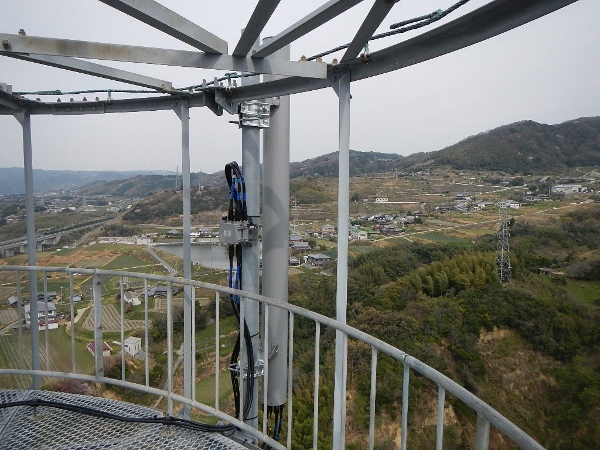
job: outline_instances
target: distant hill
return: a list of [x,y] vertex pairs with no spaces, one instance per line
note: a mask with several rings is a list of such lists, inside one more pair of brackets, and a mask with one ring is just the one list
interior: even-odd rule
[[[600,166],[600,117],[576,119],[555,125],[549,125],[526,121],[510,124],[469,137],[453,145],[438,151],[403,156],[396,154],[350,150],[350,176],[382,172],[419,170],[434,166],[446,166],[458,170],[481,170],[504,171],[510,173],[556,173],[578,167]],[[175,174],[166,172],[105,172],[34,170],[34,190],[38,192],[67,189],[78,189],[80,193],[86,195],[105,194],[121,196],[144,197],[150,193],[175,188]],[[318,157],[290,164],[290,178],[307,177],[338,177],[338,152],[333,152]],[[24,193],[23,168],[0,168],[0,194]],[[217,187],[224,182],[223,171],[210,174],[191,174],[192,184],[197,186],[199,182],[206,187]]]
[[485,170],[502,170],[514,173],[553,171],[558,171],[581,166],[600,166],[600,116],[591,118],[582,118],[555,125],[547,125],[529,121],[525,121],[503,126],[468,138],[452,146],[431,154],[434,158],[437,164],[451,166],[456,169]]
[[[442,150],[426,153],[419,153],[407,156],[386,153],[350,151],[350,177],[365,173],[397,171],[412,171],[434,165],[447,166],[459,170],[481,170],[504,171],[511,173],[535,173],[558,172],[581,166],[600,166],[600,117],[578,119],[555,125],[540,124],[533,121],[526,121],[510,124],[472,136]],[[308,176],[338,177],[338,154],[336,152],[290,165],[290,177]]]
[[[163,171],[81,171],[55,170],[45,170],[33,169],[34,181],[34,191],[37,193],[76,189],[86,184],[92,183],[97,185],[104,182],[116,180],[122,180],[131,178],[141,174],[156,174],[164,175],[168,173]],[[0,194],[21,194],[25,193],[24,168],[10,167],[12,168],[0,168]]]

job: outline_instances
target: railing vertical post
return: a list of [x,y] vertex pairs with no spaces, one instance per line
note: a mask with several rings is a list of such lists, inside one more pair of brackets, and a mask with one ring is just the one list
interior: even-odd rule
[[371,364],[371,375],[370,398],[370,407],[369,411],[370,415],[369,422],[369,450],[373,450],[374,446],[375,424],[376,400],[376,385],[377,359],[378,353],[376,347],[371,347],[372,351]]
[[75,340],[75,324],[74,317],[75,319],[73,300],[73,274],[71,271],[69,274],[69,294],[70,316],[70,321],[71,343],[71,349],[72,369],[72,373],[76,373],[76,363]]
[[144,277],[144,320],[145,328],[144,332],[145,344],[145,378],[146,386],[149,386],[149,344],[148,340],[149,340],[148,301],[148,279]]
[[288,345],[289,345],[288,352],[288,362],[287,385],[287,435],[287,448],[291,449],[292,430],[293,414],[292,406],[293,368],[293,355],[294,343],[293,339],[294,331],[294,314],[290,312],[288,322],[289,322]]
[[270,348],[269,337],[269,304],[263,304],[263,328],[262,332],[263,340],[263,351],[264,367],[263,384],[262,388],[263,392],[263,434],[267,435],[268,429],[268,401],[267,403],[268,395],[269,369],[269,353],[268,349]]
[[219,411],[220,382],[220,292],[216,291],[215,308],[215,374],[215,399],[214,406],[217,411]]
[[438,385],[438,402],[437,417],[436,440],[436,450],[442,450],[443,446],[444,417],[445,395],[445,389],[441,386]]
[[477,418],[475,440],[475,450],[488,450],[489,444],[490,422],[478,413]]
[[196,362],[196,323],[195,308],[196,302],[195,293],[195,289],[193,286],[189,286],[191,291],[191,295],[192,307],[191,311],[192,315],[191,320],[191,348],[192,362],[191,366],[192,370],[191,377],[192,384],[191,385],[192,390],[191,393],[191,399],[195,401],[196,399]]
[[[49,331],[49,322],[48,324],[49,316],[48,298],[47,295],[48,291],[47,286],[47,273],[45,270],[42,272],[43,278],[44,302],[44,327],[45,349],[45,370],[49,371],[51,370],[50,363],[50,354]],[[35,301],[37,302],[37,298]]]
[[167,372],[167,387],[168,391],[167,406],[167,412],[171,417],[173,414],[173,402],[172,398],[173,390],[173,313],[172,290],[172,282],[168,280],[167,285],[167,365],[168,363]]
[[313,411],[313,450],[317,450],[318,438],[318,428],[319,396],[320,374],[320,322],[315,322],[316,327],[315,334],[315,352],[314,365],[315,369],[314,378],[314,385],[313,400],[314,404]]
[[125,356],[124,333],[124,316],[125,302],[124,295],[123,276],[119,277],[120,291],[120,328],[121,350],[121,365],[122,363],[121,372],[121,379],[125,380],[126,367]]
[[[16,280],[18,317],[18,325],[19,323],[18,332],[18,341],[19,349],[23,349],[23,324],[24,314],[22,302],[21,287],[20,276],[20,272],[16,270]],[[24,362],[23,351],[19,351],[19,367],[22,371],[24,368]]]
[[[339,165],[338,188],[338,239],[336,309],[336,320],[346,324],[347,296],[347,281],[349,214],[349,151],[350,129],[350,73],[347,72],[337,76],[333,86],[339,98]],[[341,450],[345,449],[346,392],[347,362],[347,335],[337,329],[336,333],[335,356],[334,414],[333,419],[333,450]]]
[[409,392],[409,385],[410,367],[405,364],[404,367],[403,385],[402,392],[402,406],[401,439],[401,450],[407,450],[407,440],[408,418]]
[[[245,384],[246,379],[244,375],[244,368],[247,367],[246,347],[244,330],[245,332],[245,303],[242,298],[238,297],[240,300],[239,304],[240,316],[239,330],[240,348],[238,365],[239,383],[239,420],[244,422],[245,398],[245,394],[247,387],[246,382]],[[247,371],[246,376],[249,376],[249,371]]]
[[94,325],[95,360],[95,370],[96,378],[104,377],[103,345],[102,305],[102,285],[101,278],[98,274],[94,273],[92,280],[93,285],[92,289],[93,297]]

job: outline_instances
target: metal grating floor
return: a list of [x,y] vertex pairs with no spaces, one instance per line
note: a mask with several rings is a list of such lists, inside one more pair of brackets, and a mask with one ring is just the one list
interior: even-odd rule
[[[132,450],[171,449],[184,450],[193,449],[222,450],[241,450],[249,448],[217,433],[206,433],[174,426],[167,431],[166,425],[131,423],[91,416],[77,412],[68,411],[51,407],[39,406],[34,417],[34,408],[30,406],[0,408],[0,449],[23,450],[43,449],[48,450],[64,450],[68,449],[87,450]],[[0,402],[9,402],[38,399],[67,403],[71,405],[88,407],[128,417],[155,417],[163,414],[158,411],[150,408],[113,400],[89,396],[43,391],[0,390]]]

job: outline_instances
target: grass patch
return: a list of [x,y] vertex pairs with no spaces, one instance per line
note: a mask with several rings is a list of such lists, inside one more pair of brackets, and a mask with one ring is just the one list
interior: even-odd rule
[[140,266],[146,266],[149,264],[147,262],[133,255],[123,255],[116,258],[106,264],[101,268],[108,270],[121,270],[126,269],[131,270],[136,268]]
[[[215,386],[216,376],[213,375],[196,382],[196,400],[207,405],[214,406],[215,392]],[[233,392],[229,370],[225,369],[220,371],[219,382],[219,402],[221,403],[225,401]]]
[[419,239],[436,242],[441,242],[462,243],[467,243],[468,240],[447,235],[438,233],[423,233],[423,234],[408,236],[412,239]]
[[580,301],[600,306],[600,282],[593,282],[567,279],[565,289],[569,295],[571,297]]
[[64,249],[60,249],[55,252],[54,252],[52,256],[70,256],[79,251],[79,249],[77,248],[62,248]]

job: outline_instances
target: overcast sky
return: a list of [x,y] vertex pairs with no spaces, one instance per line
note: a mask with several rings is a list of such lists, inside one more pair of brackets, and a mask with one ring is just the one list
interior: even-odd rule
[[[529,120],[551,124],[600,114],[600,0],[580,0],[574,4],[538,20],[474,46],[408,68],[352,84],[350,147],[355,150],[407,154],[441,149],[467,137],[514,121]],[[169,170],[181,169],[180,122],[173,111],[73,117],[32,116],[34,168],[73,170]],[[21,0],[4,7],[0,19],[0,33],[14,33],[23,28],[28,35],[188,50],[192,48],[95,0]],[[299,161],[338,150],[337,98],[331,88],[292,96],[291,161]],[[219,118],[205,108],[191,109],[191,171],[216,172],[231,160],[241,160],[240,129],[227,122],[235,118],[226,113]],[[14,91],[108,89],[126,89],[132,86],[16,60],[0,56],[0,82],[11,84]],[[160,2],[227,41],[232,52],[256,2],[248,0],[212,1],[164,0]],[[332,22],[291,45],[292,61],[350,42],[373,0],[367,0]],[[225,72],[133,64],[100,62],[173,82],[175,88],[196,84]],[[0,167],[23,167],[21,127],[12,116],[0,116]],[[282,0],[263,35],[275,35],[326,1],[317,0]],[[385,32],[392,23],[449,7],[457,0],[401,0],[376,32]],[[406,33],[371,43],[371,52],[424,32],[425,28],[413,34]],[[485,4],[486,0],[473,0],[434,27]],[[72,97],[81,100],[83,95],[62,96],[62,102]],[[43,101],[57,101],[55,97],[43,97]],[[339,54],[323,58],[328,62]]]

